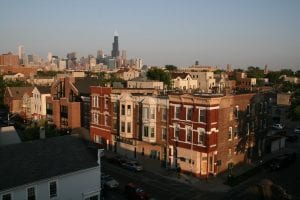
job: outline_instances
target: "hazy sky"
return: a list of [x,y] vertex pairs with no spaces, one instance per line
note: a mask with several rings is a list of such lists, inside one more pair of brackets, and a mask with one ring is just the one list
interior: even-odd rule
[[110,54],[112,48],[113,34],[116,29],[119,34],[119,44],[120,50],[126,49],[128,57],[141,57],[147,65],[158,65],[173,64],[179,66],[185,66],[192,65],[197,59],[201,65],[217,65],[224,66],[229,63],[236,67],[243,67],[251,65],[262,66],[266,64],[274,69],[283,66],[295,69],[300,69],[300,0],[175,0],[2,0],[0,4],[0,53],[5,53],[9,51],[17,52],[18,45],[24,45],[27,54],[34,53],[45,58],[50,50],[53,54],[64,58],[68,52],[74,51],[78,52],[80,56],[95,55],[98,49],[102,49],[106,54]]

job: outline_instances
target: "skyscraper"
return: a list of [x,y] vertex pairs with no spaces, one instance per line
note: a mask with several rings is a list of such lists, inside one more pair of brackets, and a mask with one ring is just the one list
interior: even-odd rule
[[24,59],[25,55],[24,46],[20,45],[18,48],[18,53],[20,64],[24,64]]
[[119,56],[119,50],[118,39],[118,35],[116,31],[115,30],[114,37],[114,42],[112,44],[112,50],[111,55],[114,59],[115,58]]

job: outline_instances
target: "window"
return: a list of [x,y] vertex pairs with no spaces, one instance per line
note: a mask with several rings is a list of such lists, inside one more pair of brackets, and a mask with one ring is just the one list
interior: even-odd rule
[[113,119],[113,129],[116,130],[117,130],[117,120],[115,119]]
[[162,120],[165,121],[167,120],[167,109],[166,108],[162,108]]
[[84,200],[98,200],[98,195],[93,195],[95,196],[91,196],[87,198],[84,198]]
[[239,116],[238,112],[239,114],[239,106],[235,106],[234,113],[235,120],[236,118],[237,120]]
[[187,108],[187,114],[186,119],[188,120],[192,120],[193,108]]
[[180,107],[175,107],[175,118],[179,119],[180,117]]
[[155,119],[155,108],[151,108],[151,119]]
[[53,181],[49,183],[49,187],[50,197],[51,198],[59,196],[57,194],[57,182],[55,181]]
[[144,126],[144,137],[148,137],[149,135],[148,130],[149,132],[149,127],[148,126]]
[[127,105],[127,115],[130,116],[131,114],[131,105]]
[[93,107],[99,107],[99,100],[98,96],[92,96],[92,103]]
[[149,108],[145,107],[143,109],[143,119],[149,119]]
[[12,195],[9,193],[7,194],[2,195],[2,200],[12,200]]
[[131,122],[127,122],[127,133],[131,133]]
[[114,102],[113,105],[113,112],[116,113],[118,112],[118,106],[117,102]]
[[204,144],[205,132],[205,130],[203,129],[199,129],[198,136],[198,144]]
[[228,140],[232,140],[233,136],[232,131],[232,127],[229,127],[228,138]]
[[108,120],[109,122],[108,118],[109,119],[108,115],[104,115],[104,125],[107,126],[108,126]]
[[190,127],[188,127],[186,131],[186,141],[188,142],[192,142],[192,128]]
[[109,100],[106,96],[105,98],[105,109],[108,109],[109,101]]
[[199,116],[200,120],[199,118],[200,122],[204,122],[205,124],[206,120],[206,110],[202,109],[200,109],[200,118]]
[[121,106],[121,115],[125,115],[125,105],[123,103]]
[[154,127],[151,127],[150,129],[151,133],[150,131],[150,135],[153,139],[155,136],[155,131]]
[[167,140],[167,129],[166,128],[162,128],[162,140]]
[[179,125],[175,125],[174,134],[174,138],[176,139],[180,138],[179,137],[180,130]]
[[125,122],[121,122],[121,132],[125,132]]
[[30,200],[36,200],[35,187],[29,187],[31,188],[27,188],[27,199]]
[[238,136],[238,128],[239,127],[235,126],[234,131],[234,138],[237,138]]

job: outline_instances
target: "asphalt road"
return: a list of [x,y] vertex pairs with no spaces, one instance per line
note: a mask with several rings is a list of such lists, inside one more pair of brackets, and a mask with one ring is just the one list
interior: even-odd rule
[[225,195],[211,192],[207,192],[201,191],[191,185],[187,184],[171,179],[158,175],[148,171],[136,172],[129,171],[120,167],[104,161],[102,166],[103,172],[112,175],[120,184],[119,189],[115,190],[107,191],[105,199],[126,199],[124,194],[124,187],[128,182],[132,182],[141,187],[148,193],[151,198],[158,200],[187,200],[208,199],[206,200],[221,199]]

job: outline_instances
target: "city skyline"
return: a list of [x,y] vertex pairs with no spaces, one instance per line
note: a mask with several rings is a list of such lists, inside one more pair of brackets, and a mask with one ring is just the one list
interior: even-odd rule
[[[160,65],[173,64],[179,66],[193,65],[197,59],[200,65],[218,65],[223,67],[227,64],[231,64],[235,67],[246,67],[251,65],[263,67],[266,63],[271,69],[277,69],[285,67],[295,70],[299,69],[300,63],[299,53],[300,49],[300,27],[297,21],[300,17],[298,10],[300,2],[296,1],[252,1],[242,3],[234,0],[225,2],[219,1],[212,2],[208,1],[189,1],[188,3],[179,1],[153,1],[149,2],[131,1],[124,2],[120,1],[103,2],[93,1],[39,1],[31,0],[26,2],[8,1],[2,3],[3,12],[0,13],[2,28],[0,35],[1,53],[12,51],[18,55],[18,45],[23,45],[27,54],[34,53],[46,59],[48,51],[60,57],[66,57],[67,53],[74,51],[84,56],[91,54],[96,55],[97,50],[102,49],[106,54],[110,55],[112,41],[115,29],[119,34],[119,49],[127,51],[128,57],[137,58],[142,58],[147,65]],[[56,4],[60,6],[53,7]]]

